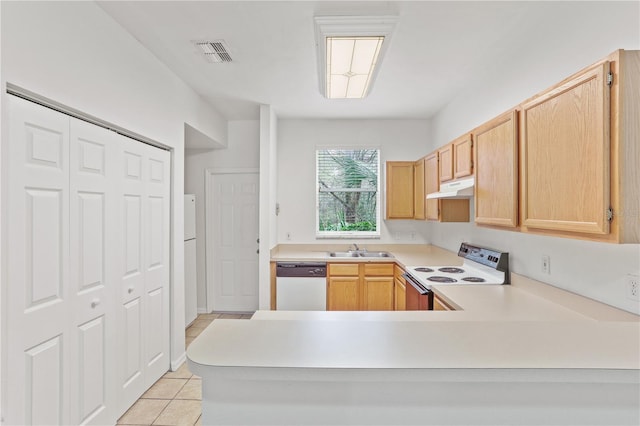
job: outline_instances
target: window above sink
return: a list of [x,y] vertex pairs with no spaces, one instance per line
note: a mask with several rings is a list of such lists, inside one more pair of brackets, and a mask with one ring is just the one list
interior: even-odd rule
[[[316,204],[316,238],[380,238],[380,195],[378,190],[380,182],[380,154],[379,149],[332,149],[328,148],[316,150],[316,175],[317,181]],[[350,257],[346,255],[339,257]]]

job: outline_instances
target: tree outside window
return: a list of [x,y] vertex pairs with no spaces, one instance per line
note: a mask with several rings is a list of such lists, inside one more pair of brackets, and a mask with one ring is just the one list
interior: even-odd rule
[[321,236],[379,236],[379,149],[322,149],[316,151],[317,169],[317,222],[316,235]]

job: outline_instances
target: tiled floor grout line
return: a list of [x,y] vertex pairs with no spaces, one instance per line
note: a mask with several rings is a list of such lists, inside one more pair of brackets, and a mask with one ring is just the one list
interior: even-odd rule
[[[177,398],[178,396],[192,380],[199,380],[200,378],[187,370],[186,362],[175,372],[168,371],[141,396],[118,421],[118,425],[134,424],[140,426],[150,426],[155,424],[162,416],[167,411],[174,401],[200,401],[200,411],[193,425],[198,426],[201,422],[201,392],[200,399],[190,398]],[[185,331],[185,341],[186,347],[210,324],[217,319],[251,319],[252,313],[213,313],[211,314],[200,314]],[[146,421],[142,422],[138,421],[134,423],[121,423],[122,418],[126,420],[127,415],[142,401],[167,401],[167,403],[155,416],[151,422]],[[143,396],[146,394],[158,384],[162,380],[185,380],[181,387],[174,393],[172,398],[153,397]],[[176,376],[184,375],[189,377],[166,377],[167,373]],[[186,369],[188,373],[177,373],[181,369]],[[187,417],[189,413],[194,413],[192,410],[184,413]],[[163,381],[162,383],[171,383]]]

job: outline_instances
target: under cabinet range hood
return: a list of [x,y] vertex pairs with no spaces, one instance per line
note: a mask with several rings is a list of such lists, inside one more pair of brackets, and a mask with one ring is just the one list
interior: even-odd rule
[[465,179],[461,179],[456,181],[442,183],[438,192],[431,193],[426,196],[427,199],[454,198],[468,198],[474,196],[474,184],[475,182],[473,177]]

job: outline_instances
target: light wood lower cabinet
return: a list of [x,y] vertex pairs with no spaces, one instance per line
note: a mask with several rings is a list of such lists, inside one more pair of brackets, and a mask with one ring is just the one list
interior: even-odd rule
[[406,271],[397,265],[394,265],[394,310],[402,311],[406,309],[406,281],[402,275]]
[[359,310],[360,304],[360,278],[356,276],[357,277],[330,277],[328,284],[327,310]]
[[328,267],[327,290],[327,310],[394,310],[394,290],[393,263],[354,263],[350,264],[340,263],[329,263]]
[[363,301],[362,310],[372,310],[381,311],[394,310],[394,277],[365,277],[363,280]]
[[434,293],[433,304],[433,310],[436,311],[454,311],[455,309],[444,301],[436,295]]

